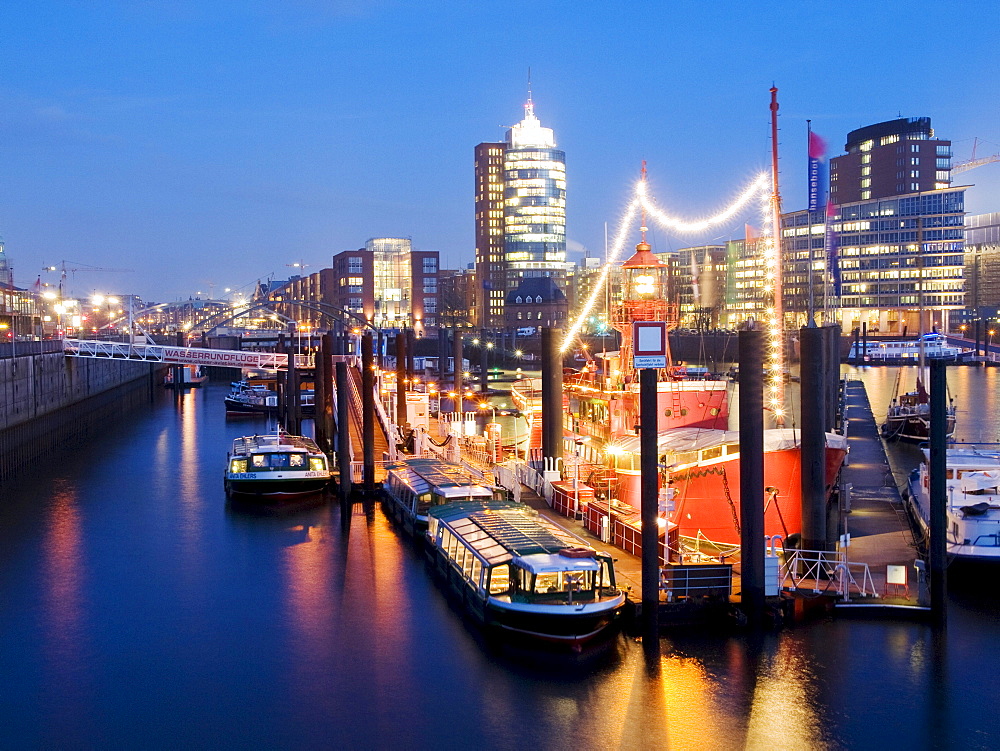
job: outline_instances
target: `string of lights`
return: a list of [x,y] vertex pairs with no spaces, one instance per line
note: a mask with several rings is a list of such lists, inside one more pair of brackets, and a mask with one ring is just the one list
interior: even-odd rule
[[[601,299],[613,264],[618,261],[637,212],[640,207],[665,230],[689,233],[701,232],[728,221],[746,207],[756,196],[767,203],[769,185],[766,173],[761,173],[731,204],[715,215],[704,219],[689,221],[672,216],[659,209],[647,195],[645,181],[637,181],[635,188],[635,198],[628,206],[616,233],[614,241],[609,249],[606,262],[591,293],[576,319],[567,331],[560,348],[560,353],[564,354],[572,348],[585,322]],[[770,283],[773,292],[773,275]]]

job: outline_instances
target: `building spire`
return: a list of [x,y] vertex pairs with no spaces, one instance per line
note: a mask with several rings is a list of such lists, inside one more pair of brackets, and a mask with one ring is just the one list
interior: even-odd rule
[[534,117],[534,113],[532,96],[531,75],[531,70],[529,66],[528,70],[527,91],[528,94],[525,106],[525,117],[528,118]]

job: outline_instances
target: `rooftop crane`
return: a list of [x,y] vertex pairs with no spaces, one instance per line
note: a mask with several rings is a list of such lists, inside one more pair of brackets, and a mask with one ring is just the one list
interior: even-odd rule
[[963,172],[992,163],[1000,162],[1000,154],[995,154],[985,157],[976,158],[976,152],[978,144],[978,138],[975,138],[972,151],[972,155],[970,159],[966,161],[957,163],[952,166],[951,173],[955,174]]

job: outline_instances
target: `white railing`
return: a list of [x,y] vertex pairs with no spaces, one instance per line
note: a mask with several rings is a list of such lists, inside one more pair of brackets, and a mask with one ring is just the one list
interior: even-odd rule
[[847,602],[853,594],[863,597],[879,597],[870,573],[868,564],[848,561],[845,552],[814,551],[806,550],[786,550],[784,560],[780,568],[781,584],[782,588],[801,588],[806,581],[811,581],[813,593],[834,592],[838,594]]
[[526,464],[518,463],[515,465],[519,483],[523,484],[536,492],[539,496],[543,497],[551,507],[553,491],[552,483],[545,479],[543,475],[535,469]]
[[496,484],[506,489],[512,493],[513,499],[517,502],[521,502],[521,485],[516,469],[502,465],[498,465],[494,467],[494,475]]
[[[288,369],[288,354],[265,352],[212,349],[75,339],[63,339],[63,351],[68,356],[182,364],[193,364],[209,366]],[[295,363],[299,367],[309,367],[312,363],[312,356],[296,355]]]

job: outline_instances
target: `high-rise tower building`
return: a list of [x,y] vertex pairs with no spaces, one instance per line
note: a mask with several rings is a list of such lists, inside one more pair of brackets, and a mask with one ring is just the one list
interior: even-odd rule
[[837,205],[948,188],[951,183],[951,141],[935,138],[929,117],[897,119],[868,126],[849,132],[845,146],[846,154],[832,158],[830,166],[830,201]]
[[504,326],[504,301],[507,293],[516,289],[523,279],[550,277],[561,287],[573,264],[566,263],[565,218],[565,153],[557,148],[552,128],[544,128],[535,114],[530,91],[523,120],[509,129],[504,143],[484,143],[476,146],[476,270],[483,293],[479,308],[479,326],[486,329],[498,329]]

